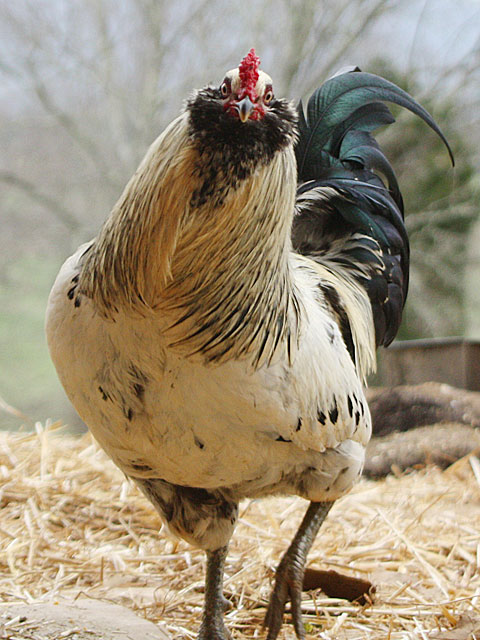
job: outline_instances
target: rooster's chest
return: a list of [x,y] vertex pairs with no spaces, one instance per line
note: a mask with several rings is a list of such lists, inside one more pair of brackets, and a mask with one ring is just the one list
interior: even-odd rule
[[321,468],[323,455],[350,439],[363,446],[369,438],[370,420],[358,382],[348,369],[338,365],[338,356],[331,345],[321,359],[307,344],[305,358],[293,366],[281,360],[255,371],[246,361],[230,361],[217,366],[207,366],[199,359],[190,359],[172,352],[165,340],[162,322],[118,317],[115,322],[105,320],[96,313],[88,299],[80,299],[79,304],[69,295],[72,277],[69,271],[57,282],[50,297],[47,330],[51,354],[63,385],[73,405],[100,444],[124,472],[135,477],[157,477],[176,484],[209,488],[224,486],[252,486],[251,493],[264,492],[279,485],[283,478],[301,474],[305,468]]

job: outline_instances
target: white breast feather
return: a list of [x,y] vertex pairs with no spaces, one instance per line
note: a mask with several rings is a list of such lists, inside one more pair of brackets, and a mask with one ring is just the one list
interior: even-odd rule
[[[354,482],[362,467],[364,448],[370,436],[370,417],[355,370],[336,325],[318,303],[311,288],[312,272],[299,270],[296,284],[303,293],[302,302],[307,318],[293,365],[281,357],[253,372],[246,361],[231,361],[206,369],[202,363],[189,361],[167,349],[162,336],[167,321],[159,318],[134,318],[120,314],[114,323],[94,313],[89,299],[83,298],[79,309],[74,308],[66,293],[77,270],[76,264],[82,249],[63,266],[50,296],[47,329],[50,348],[62,382],[72,402],[99,442],[120,468],[132,477],[158,477],[173,483],[205,488],[234,487],[240,496],[280,492],[300,493],[290,478],[300,477],[307,467],[316,470],[304,483],[305,497],[320,499],[325,488],[341,493]],[[146,377],[145,393],[141,403],[133,391],[128,372],[132,365]],[[335,475],[342,467],[351,469],[341,479]],[[333,422],[328,413],[335,405],[338,414]],[[348,397],[355,404],[352,417],[349,412]],[[361,420],[354,419],[363,404]],[[326,417],[323,424],[317,419],[320,412]]]

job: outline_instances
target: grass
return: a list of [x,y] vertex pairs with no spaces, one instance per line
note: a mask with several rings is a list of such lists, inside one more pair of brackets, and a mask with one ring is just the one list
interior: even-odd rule
[[[70,407],[58,380],[55,370],[49,356],[44,331],[44,317],[49,292],[59,267],[58,261],[38,258],[26,258],[10,264],[0,284],[0,307],[3,311],[0,315],[0,398],[19,409],[25,414],[35,416],[44,421],[54,411],[66,422],[78,421]],[[6,413],[0,412],[0,429],[15,429],[21,425],[21,421]]]

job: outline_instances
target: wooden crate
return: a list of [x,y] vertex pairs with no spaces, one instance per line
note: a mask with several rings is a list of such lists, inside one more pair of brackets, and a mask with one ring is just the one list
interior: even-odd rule
[[378,354],[379,365],[377,374],[372,382],[384,386],[420,384],[429,381],[443,382],[458,388],[476,391],[480,391],[480,342],[461,338],[438,338],[395,342],[386,349],[379,349]]

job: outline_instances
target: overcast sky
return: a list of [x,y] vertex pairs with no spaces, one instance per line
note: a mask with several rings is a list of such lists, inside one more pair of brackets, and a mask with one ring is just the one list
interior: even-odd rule
[[[383,49],[396,59],[404,70],[411,67],[426,68],[430,65],[449,67],[462,59],[475,45],[479,46],[480,30],[480,0],[407,0],[399,11],[399,22],[392,21],[391,16],[386,16],[375,30],[378,40],[379,52]],[[369,46],[374,48],[376,43],[372,41]]]

